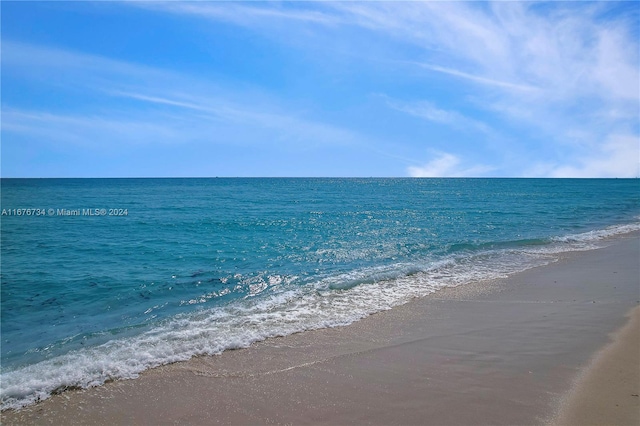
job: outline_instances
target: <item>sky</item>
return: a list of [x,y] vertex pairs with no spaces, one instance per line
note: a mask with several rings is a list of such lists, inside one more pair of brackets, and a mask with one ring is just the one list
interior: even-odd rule
[[39,2],[1,1],[1,177],[204,177],[215,176],[278,177],[638,177],[640,173],[640,2],[446,2],[266,2],[98,1]]

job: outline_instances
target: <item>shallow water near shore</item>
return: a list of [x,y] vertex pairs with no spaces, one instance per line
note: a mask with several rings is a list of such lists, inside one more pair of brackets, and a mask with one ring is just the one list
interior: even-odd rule
[[[109,379],[130,378],[151,367],[249,345],[253,342],[298,331],[343,325],[446,287],[502,277],[530,268],[554,262],[561,253],[596,248],[609,237],[640,229],[640,183],[634,180],[405,179],[2,179],[2,408],[17,408],[45,398],[65,388],[99,385]],[[33,209],[30,214],[16,214],[10,210]]]

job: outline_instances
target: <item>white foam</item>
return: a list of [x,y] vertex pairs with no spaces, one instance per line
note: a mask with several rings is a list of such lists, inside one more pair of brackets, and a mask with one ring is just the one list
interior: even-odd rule
[[640,231],[640,222],[631,223],[611,226],[603,229],[595,230],[582,233],[565,235],[567,236],[556,237],[552,239],[553,241],[567,243],[594,243],[620,235],[638,231]]

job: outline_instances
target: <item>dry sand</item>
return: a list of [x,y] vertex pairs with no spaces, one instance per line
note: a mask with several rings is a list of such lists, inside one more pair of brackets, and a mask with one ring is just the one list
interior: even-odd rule
[[[640,303],[640,238],[635,234],[614,242],[608,248],[572,254],[554,264],[530,270],[499,282],[477,284],[447,290],[367,318],[347,327],[312,331],[258,343],[248,348],[153,369],[135,380],[115,381],[98,388],[67,392],[20,411],[3,413],[2,424],[362,424],[509,425],[548,424],[560,407],[572,413],[574,394],[580,406],[581,390],[604,403],[596,409],[599,423],[637,422],[630,412],[638,407],[628,403],[626,381],[637,389],[638,379],[631,375],[640,361],[626,330],[617,335],[612,352],[619,353],[618,346],[626,346],[624,364],[605,350],[592,362],[593,355],[611,342],[611,333],[622,328],[627,321],[626,314]],[[609,369],[615,363],[620,379],[604,372],[607,385],[591,384],[591,374],[581,374],[587,365],[596,378],[602,365]],[[581,422],[579,418],[563,412],[556,422]],[[618,397],[610,393],[611,389],[621,390]],[[631,417],[617,417],[623,411]]]

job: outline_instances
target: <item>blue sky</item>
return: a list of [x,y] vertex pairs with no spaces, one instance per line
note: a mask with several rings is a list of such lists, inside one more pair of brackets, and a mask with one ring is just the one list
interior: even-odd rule
[[640,173],[640,2],[240,2],[2,2],[1,173],[3,177],[301,176],[380,176],[637,177]]

